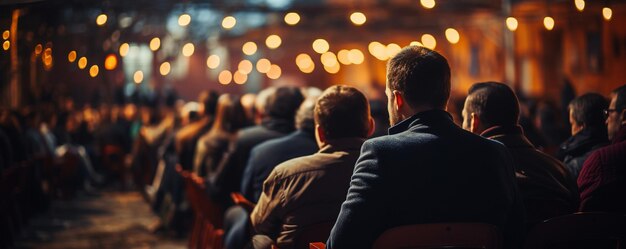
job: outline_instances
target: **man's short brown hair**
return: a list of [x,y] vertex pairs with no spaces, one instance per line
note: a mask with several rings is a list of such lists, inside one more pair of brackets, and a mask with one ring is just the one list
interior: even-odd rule
[[409,106],[415,107],[421,105],[428,106],[434,108],[445,108],[450,95],[450,68],[445,57],[435,51],[419,46],[410,46],[403,49],[388,62],[388,70],[387,77],[390,90],[396,90],[403,93],[405,99]]
[[350,137],[356,137],[367,138],[369,129],[369,104],[367,98],[360,91],[353,87],[342,85],[335,85],[326,89],[318,99],[315,106],[314,113],[315,123],[323,129],[326,139],[334,139]]

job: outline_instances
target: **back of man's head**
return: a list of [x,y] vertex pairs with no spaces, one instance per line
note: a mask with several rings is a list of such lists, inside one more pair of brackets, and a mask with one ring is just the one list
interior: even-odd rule
[[279,87],[269,98],[267,103],[266,110],[268,116],[272,118],[277,119],[294,120],[295,114],[300,105],[304,99],[302,94],[299,88],[295,87]]
[[605,122],[604,111],[608,106],[607,100],[601,95],[594,93],[588,93],[581,96],[577,97],[570,102],[568,108],[570,110],[571,116],[576,125],[586,127],[605,127]]
[[306,132],[313,133],[315,128],[314,114],[314,110],[317,97],[309,97],[303,101],[296,114],[295,121],[296,128]]
[[353,87],[341,85],[335,85],[326,89],[318,99],[316,103],[314,113],[315,123],[321,127],[327,140],[351,137],[367,138],[370,129],[369,125],[370,120],[368,99],[360,91]]
[[494,126],[512,126],[517,125],[520,111],[519,102],[517,97],[510,87],[505,84],[496,82],[483,82],[481,83],[476,83],[469,89],[466,104],[466,110],[468,114],[475,113],[479,118],[482,124],[485,129]]
[[402,93],[408,104],[412,107],[423,106],[431,108],[445,109],[450,95],[450,68],[446,59],[441,55],[435,51],[419,46],[410,46],[403,49],[389,61],[388,66],[387,79],[390,90],[396,90]]

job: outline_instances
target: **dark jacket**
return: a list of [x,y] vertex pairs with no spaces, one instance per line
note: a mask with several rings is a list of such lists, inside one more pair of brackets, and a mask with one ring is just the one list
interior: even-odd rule
[[578,184],[580,191],[581,204],[578,211],[586,212],[595,211],[614,212],[626,214],[626,125],[623,125],[613,140],[611,145],[604,147],[593,152],[585,162],[578,178]]
[[296,158],[285,162],[277,166],[268,177],[264,184],[263,191],[259,201],[251,215],[251,221],[257,233],[266,235],[275,240],[279,248],[283,249],[294,248],[303,245],[294,245],[300,232],[306,227],[322,223],[331,223],[335,221],[346,195],[355,163],[359,155],[359,150],[364,140],[359,138],[346,138],[331,141],[316,153],[312,155]]
[[260,125],[241,130],[238,134],[235,148],[225,164],[224,169],[210,180],[213,181],[212,185],[221,187],[220,192],[225,193],[236,192],[240,192],[242,177],[245,166],[248,161],[251,150],[257,145],[268,140],[284,136],[295,129],[293,121],[270,119],[262,121],[264,122]]
[[512,156],[515,167],[517,183],[524,200],[527,220],[530,224],[550,218],[575,212],[578,205],[578,190],[575,182],[563,164],[556,159],[538,150],[526,139],[520,126],[506,127],[497,126],[488,129],[483,132],[481,136],[498,141],[507,147]]
[[520,244],[518,237],[522,234],[524,217],[521,197],[517,188],[510,154],[502,144],[468,132],[455,125],[450,115],[443,110],[433,110],[419,113],[389,129],[390,135],[367,140],[362,147],[360,157],[357,161],[346,200],[343,204],[338,218],[327,242],[327,248],[370,248],[379,235],[388,229],[402,225],[447,222],[482,222],[496,225],[504,234],[507,244]]
[[316,142],[313,133],[301,130],[298,130],[286,136],[280,138],[269,140],[258,145],[252,149],[250,156],[243,175],[243,179],[241,185],[241,191],[244,196],[253,202],[257,202],[262,191],[263,183],[272,170],[281,163],[297,157],[314,154],[319,149]]
[[557,157],[564,163],[574,180],[576,180],[585,161],[589,156],[594,151],[609,144],[606,127],[598,128],[592,127],[590,128],[585,128],[561,144]]

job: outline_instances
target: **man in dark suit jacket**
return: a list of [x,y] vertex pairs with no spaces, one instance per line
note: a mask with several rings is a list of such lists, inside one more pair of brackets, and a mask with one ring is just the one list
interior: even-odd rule
[[550,218],[575,212],[578,206],[578,190],[575,182],[566,167],[558,160],[536,149],[523,134],[522,128],[518,124],[520,109],[517,97],[510,87],[502,83],[493,82],[475,83],[469,90],[462,113],[464,129],[504,144],[512,155],[515,166],[516,180],[523,198],[526,210],[527,225],[531,226],[539,222]]
[[[314,226],[319,226],[321,237],[308,239],[318,240],[325,239],[330,232],[330,227],[335,221],[346,195],[355,163],[359,155],[359,150],[366,137],[373,133],[373,120],[369,113],[369,105],[365,96],[355,88],[347,86],[336,85],[327,89],[320,97],[315,106],[316,137],[320,150],[315,154],[293,159],[276,166],[264,182],[263,189],[260,199],[251,215],[252,224],[255,230],[260,236],[256,236],[253,240],[255,248],[268,248],[273,240],[281,249],[298,248],[307,248],[310,241],[302,241],[299,237],[304,229]],[[321,224],[328,224],[320,228]]]
[[447,222],[477,222],[495,224],[504,234],[507,246],[521,243],[515,237],[523,228],[523,208],[515,181],[512,161],[510,155],[502,144],[470,133],[454,124],[451,116],[445,111],[450,92],[450,69],[446,59],[436,52],[423,47],[413,46],[402,49],[388,64],[386,92],[388,99],[388,109],[392,126],[389,130],[389,135],[369,140],[363,144],[360,157],[356,164],[347,196],[327,243],[328,249],[347,248],[370,248],[376,239],[386,230],[403,225]]
[[315,127],[313,111],[316,98],[311,98],[304,101],[300,107],[296,115],[296,126],[297,130],[286,136],[266,141],[254,147],[251,153],[243,175],[243,179],[241,185],[241,192],[248,200],[257,203],[262,190],[263,183],[272,170],[281,163],[294,158],[315,153],[319,149],[315,140],[314,131]]

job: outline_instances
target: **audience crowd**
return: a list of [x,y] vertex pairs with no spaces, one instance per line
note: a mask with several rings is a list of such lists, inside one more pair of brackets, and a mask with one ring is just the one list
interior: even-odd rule
[[[0,247],[10,247],[27,217],[45,209],[53,198],[70,198],[78,191],[90,194],[105,186],[139,190],[160,218],[153,231],[183,236],[191,233],[190,247],[197,248],[194,233],[199,233],[200,241],[210,231],[219,230],[223,248],[307,248],[310,241],[326,242],[326,248],[370,248],[383,232],[402,225],[447,222],[477,222],[495,225],[502,232],[505,248],[520,248],[528,231],[543,220],[577,212],[605,212],[626,214],[626,85],[619,87],[606,96],[590,92],[566,101],[562,107],[520,95],[503,82],[482,82],[474,84],[463,98],[450,98],[450,66],[443,56],[427,48],[412,46],[404,49],[388,62],[385,100],[369,100],[363,92],[352,86],[335,85],[325,89],[273,86],[254,94],[239,96],[208,91],[200,93],[197,101],[184,102],[173,95],[130,103],[76,107],[71,99],[0,111],[0,171],[2,175],[0,205]],[[198,229],[201,216],[215,230]],[[195,183],[202,190],[199,195],[191,186]]]

